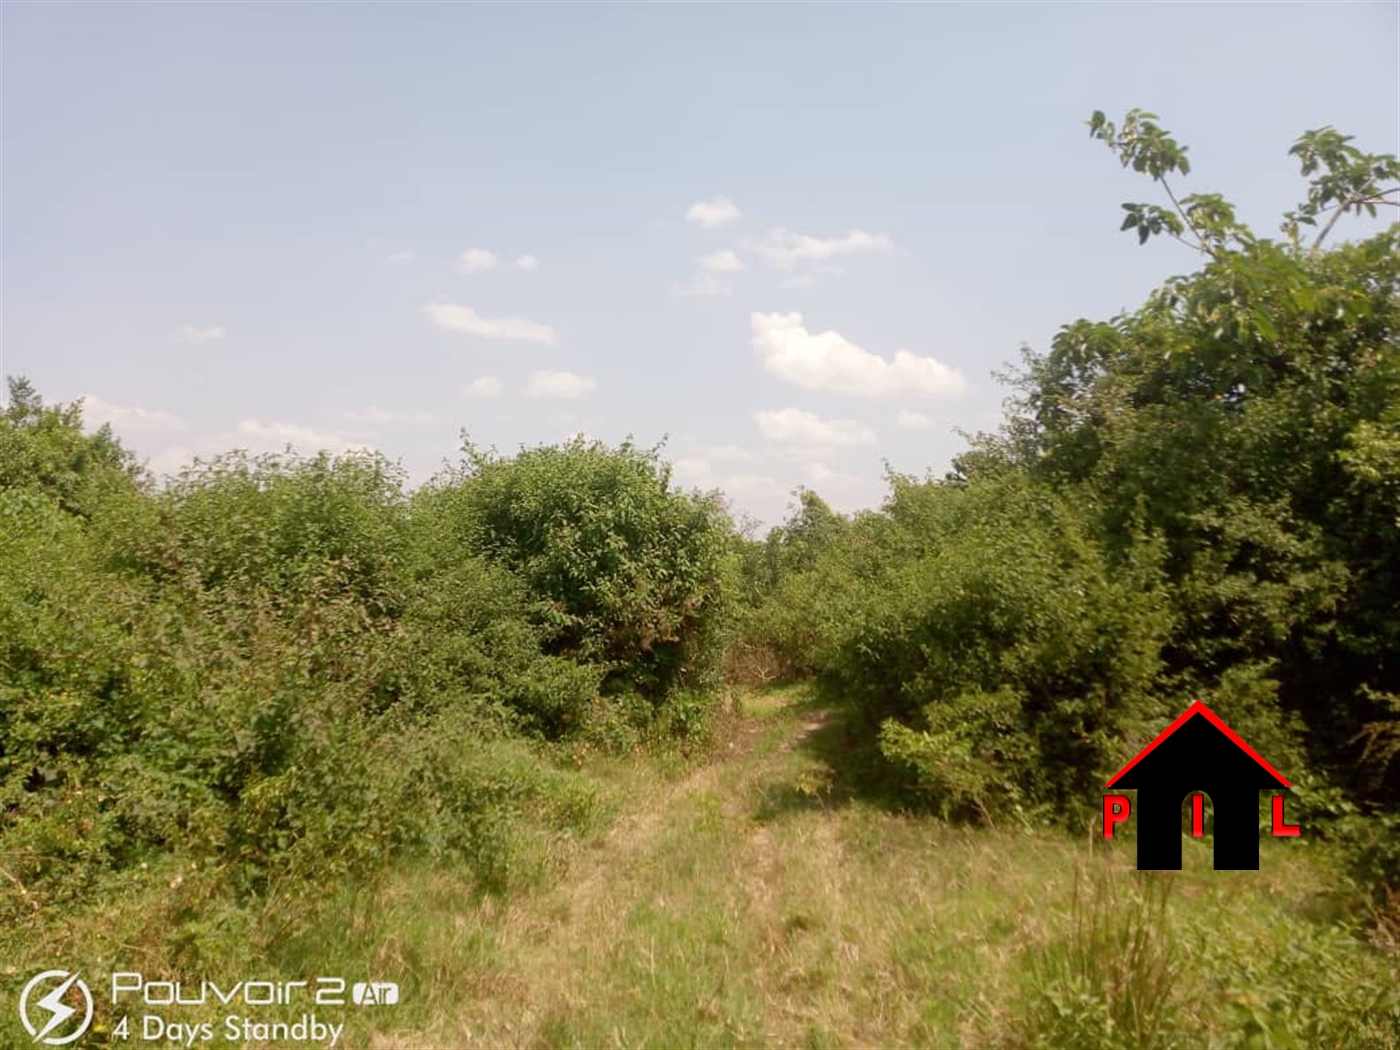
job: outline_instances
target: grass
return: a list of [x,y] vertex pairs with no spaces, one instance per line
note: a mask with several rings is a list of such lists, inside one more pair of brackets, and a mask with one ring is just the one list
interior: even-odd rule
[[[313,905],[293,900],[286,916],[228,913],[222,934],[213,906],[196,976],[238,976],[237,967],[254,965],[293,977],[332,972],[398,981],[404,988],[400,1007],[348,1012],[343,1045],[394,1050],[430,1046],[685,1047],[928,1045],[1241,1045],[1400,1046],[1400,967],[1334,924],[1327,857],[1299,840],[1264,843],[1260,872],[1213,872],[1207,846],[1188,841],[1184,871],[1169,880],[1132,871],[1132,846],[1029,830],[962,828],[898,810],[887,793],[861,791],[862,736],[801,688],[747,695],[704,758],[591,758],[584,769],[617,817],[588,837],[552,841],[542,876],[501,895],[481,894],[444,869],[389,870],[375,886],[336,888]],[[7,991],[33,970],[75,955],[108,965],[145,929],[151,966],[188,967],[151,928],[161,894],[131,892],[115,907],[89,910],[61,923],[57,942],[21,944],[1,978]],[[0,1045],[24,1034],[0,1019]]]

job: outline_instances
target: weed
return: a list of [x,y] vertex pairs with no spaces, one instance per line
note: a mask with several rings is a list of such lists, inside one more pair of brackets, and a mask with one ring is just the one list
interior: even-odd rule
[[1082,867],[1076,870],[1067,930],[1040,950],[1032,968],[1037,1001],[1027,1018],[1026,1041],[1038,1046],[1074,1047],[1112,1045],[1145,1046],[1169,1045],[1174,1038],[1175,1000],[1184,960],[1179,943],[1171,927],[1168,904],[1175,884],[1171,876],[1155,872],[1127,873],[1098,865],[1087,874]]

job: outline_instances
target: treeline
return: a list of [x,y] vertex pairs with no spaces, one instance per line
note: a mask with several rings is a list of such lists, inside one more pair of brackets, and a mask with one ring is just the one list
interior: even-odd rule
[[655,451],[577,442],[503,458],[468,447],[461,466],[410,494],[398,469],[378,456],[222,456],[155,488],[107,430],[84,434],[80,405],[45,405],[26,382],[14,379],[0,429],[0,846],[10,915],[93,890],[98,883],[160,856],[194,860],[211,891],[248,899],[274,883],[370,873],[405,855],[452,860],[493,886],[528,877],[521,837],[569,833],[587,823],[596,805],[590,786],[553,762],[552,742],[583,739],[617,750],[684,736],[698,725],[713,693],[732,556],[729,520],[714,498],[675,492]]
[[1119,128],[1097,113],[1089,127],[1124,163],[1164,186],[1170,205],[1126,204],[1123,228],[1180,239],[1200,255],[1200,270],[1168,281],[1138,309],[1104,321],[1079,320],[1062,328],[1046,352],[1025,351],[1001,431],[978,436],[944,479],[893,476],[883,509],[842,518],[810,492],[789,522],[749,548],[748,622],[735,657],[749,675],[811,674],[868,715],[883,755],[943,814],[982,821],[1047,820],[1084,826],[1112,773],[1194,700],[1203,700],[1297,785],[1297,802],[1314,832],[1361,839],[1365,865],[1400,881],[1400,519],[1400,225],[1351,243],[1327,244],[1339,216],[1393,206],[1400,166],[1393,156],[1364,154],[1331,128],[1306,133],[1291,150],[1311,179],[1306,200],[1284,218],[1282,239],[1257,238],[1218,195],[1173,196],[1169,180],[1190,170],[1185,151],[1149,115],[1134,110]]

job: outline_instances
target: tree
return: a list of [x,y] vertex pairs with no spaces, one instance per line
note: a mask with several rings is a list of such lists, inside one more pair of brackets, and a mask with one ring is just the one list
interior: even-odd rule
[[9,403],[0,416],[0,491],[12,489],[35,491],[57,501],[64,510],[88,518],[96,501],[114,486],[130,490],[137,482],[142,473],[132,454],[121,446],[106,423],[93,434],[83,434],[82,401],[64,405],[45,405],[31,383],[23,377],[7,377]]
[[[1178,195],[1168,178],[1189,174],[1187,152],[1149,114],[1134,109],[1118,127],[1096,111],[1088,126],[1124,163],[1160,184],[1170,204],[1125,203],[1123,229],[1135,229],[1141,243],[1164,233],[1199,251],[1206,261],[1198,272],[1169,279],[1140,309],[1103,322],[1077,321],[1060,330],[1047,354],[1027,354],[1017,407],[1002,440],[1038,478],[1080,489],[1101,514],[1101,528],[1120,553],[1145,533],[1163,538],[1179,625],[1168,651],[1173,672],[1207,681],[1247,663],[1269,670],[1284,704],[1306,716],[1317,756],[1342,766],[1356,756],[1355,734],[1385,711],[1371,698],[1400,688],[1400,684],[1400,525],[1400,224],[1355,243],[1327,244],[1340,218],[1395,205],[1400,164],[1392,155],[1363,153],[1331,127],[1306,132],[1291,150],[1310,180],[1305,200],[1283,218],[1283,241],[1257,237],[1219,194]],[[1320,226],[1310,245],[1301,241],[1304,226]]]

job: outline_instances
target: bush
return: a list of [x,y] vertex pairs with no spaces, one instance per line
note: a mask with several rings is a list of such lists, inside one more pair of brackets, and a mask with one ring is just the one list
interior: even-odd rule
[[834,650],[847,626],[864,606],[862,595],[884,589],[900,544],[890,545],[891,524],[887,516],[866,511],[849,518],[837,514],[813,491],[798,490],[798,504],[785,523],[772,529],[762,543],[748,543],[744,555],[745,604],[736,612],[728,657],[729,665],[752,681],[806,678],[827,671],[835,665]]
[[626,443],[615,449],[577,439],[565,445],[538,447],[506,459],[466,446],[466,463],[422,495],[419,512],[439,518],[461,552],[477,552],[519,576],[532,595],[546,603],[551,637],[548,651],[603,668],[606,691],[635,690],[660,705],[675,687],[711,683],[717,664],[732,567],[728,518],[714,499],[672,491],[668,471],[655,450],[645,451]]
[[235,599],[259,589],[285,596],[299,594],[333,568],[340,586],[372,615],[396,614],[404,587],[410,523],[402,471],[376,454],[362,453],[304,458],[288,455],[251,456],[237,451],[194,466],[181,474],[159,498],[168,521],[165,550],[152,552],[153,567],[167,578],[186,574],[204,590],[227,589]]
[[[1343,929],[1321,924],[1280,904],[1275,911],[1263,900],[1243,914],[1235,894],[1214,895],[1210,886],[1181,881],[1181,876],[1152,872],[1128,872],[1098,867],[1088,876],[1078,869],[1066,928],[1027,948],[1022,957],[1029,982],[1012,1024],[1016,1044],[1043,1047],[1394,1047],[1400,1044],[1400,992],[1388,961],[1367,950]],[[1052,931],[1066,925],[1057,915],[1045,916]]]
[[[585,711],[599,684],[597,671],[540,651],[546,634],[519,579],[467,553],[446,559],[432,518],[413,518],[397,470],[375,457],[234,456],[191,468],[163,494],[124,484],[97,489],[77,480],[58,488],[22,478],[0,491],[0,865],[32,902],[73,897],[109,874],[166,854],[191,859],[239,894],[261,894],[272,882],[369,873],[397,855],[451,856],[492,886],[515,879],[519,837],[586,820],[594,805],[512,733],[554,731]],[[73,444],[81,418],[71,411],[35,408],[22,440]],[[81,508],[69,505],[74,492],[87,493]]]
[[1020,779],[1013,772],[1036,760],[1036,745],[1028,730],[1024,709],[1025,698],[1008,687],[992,692],[962,693],[948,701],[923,708],[923,730],[915,730],[893,719],[886,720],[879,734],[880,750],[888,760],[909,770],[920,788],[929,795],[944,818],[975,816],[995,824],[995,814],[1024,812],[1023,802],[1028,800]]
[[396,701],[428,712],[457,707],[503,712],[522,731],[554,738],[577,729],[598,694],[602,676],[598,668],[542,652],[549,636],[541,621],[540,603],[532,598],[520,580],[504,568],[448,546],[431,515],[414,514],[413,580],[404,598],[385,688]]
[[891,719],[881,738],[886,757],[909,767],[947,812],[970,809],[990,818],[999,809],[1048,806],[1071,815],[1117,766],[1127,730],[1159,721],[1168,710],[1158,691],[1159,649],[1171,623],[1155,583],[1151,547],[1143,545],[1136,561],[1111,568],[1081,515],[1064,499],[1015,475],[961,486],[898,480],[886,511],[891,523],[872,557],[885,565],[880,584],[860,588],[822,673],[837,691],[881,718]]
[[0,416],[0,490],[24,490],[47,497],[68,513],[87,518],[112,494],[136,492],[142,474],[133,456],[119,444],[106,424],[93,434],[84,434],[81,425],[81,403],[46,406],[27,379],[7,376],[9,403]]

